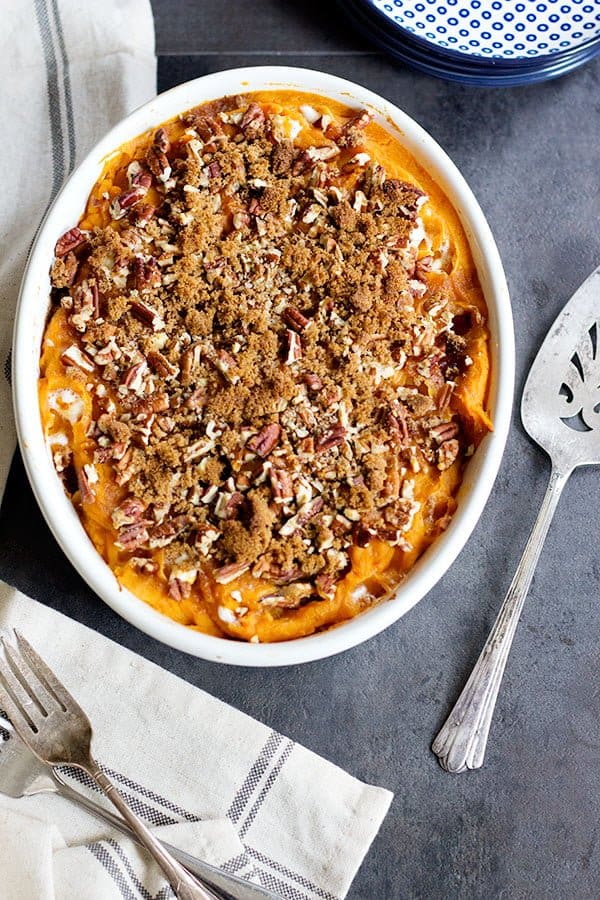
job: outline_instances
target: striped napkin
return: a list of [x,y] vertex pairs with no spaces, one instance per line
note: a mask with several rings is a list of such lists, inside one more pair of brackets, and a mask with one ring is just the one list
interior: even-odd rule
[[[366,785],[291,740],[78,623],[0,583],[0,634],[17,627],[42,655],[88,713],[95,729],[94,752],[135,809],[161,838],[246,879],[253,879],[285,900],[337,900],[344,896],[388,809],[392,796],[388,790]],[[45,794],[14,801],[0,796],[0,896],[16,900],[167,900],[172,894],[152,861],[131,842],[64,799]],[[75,773],[74,787],[90,789],[90,782],[83,773]],[[3,761],[0,741],[0,770]]]
[[[297,744],[75,622],[0,583],[0,631],[18,627],[50,663],[91,716],[97,733],[95,752],[136,810],[163,839],[245,878],[255,880],[286,900],[335,900],[344,896],[391,802],[390,792],[363,784]],[[14,311],[21,275],[39,220],[74,165],[112,124],[155,94],[156,68],[152,15],[148,0],[112,0],[83,4],[78,0],[3,0],[0,36],[0,120],[10,138],[3,148],[3,188],[0,199],[0,361],[8,360]],[[174,895],[149,857],[131,842],[68,802],[48,794],[15,801],[0,795],[0,897],[15,900],[166,900]],[[15,446],[7,364],[5,377],[0,376],[0,500]],[[3,743],[18,739],[0,729],[0,767]],[[83,776],[76,775],[78,788],[93,789]]]

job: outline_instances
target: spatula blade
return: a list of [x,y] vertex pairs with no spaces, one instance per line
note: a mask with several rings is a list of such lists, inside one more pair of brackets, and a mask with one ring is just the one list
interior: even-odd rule
[[600,265],[580,287],[565,306],[551,327],[534,361],[525,385],[521,406],[521,417],[526,430],[549,454],[555,463],[570,470],[578,465],[600,462]]

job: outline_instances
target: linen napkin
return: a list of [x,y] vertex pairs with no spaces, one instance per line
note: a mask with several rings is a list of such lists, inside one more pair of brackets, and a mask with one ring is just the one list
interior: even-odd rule
[[149,0],[104,0],[88,4],[78,0],[3,0],[1,7],[0,46],[0,118],[5,136],[2,151],[2,189],[0,197],[0,367],[5,367],[0,376],[0,502],[15,446],[9,379],[10,370],[9,353],[16,300],[26,258],[43,213],[74,166],[103,134],[126,114],[156,94],[156,67],[153,20]]
[[[365,784],[296,743],[78,623],[0,583],[0,633],[17,627],[43,656],[90,716],[95,731],[95,754],[141,816],[164,839],[231,872],[256,881],[286,900],[335,900],[344,896],[393,799],[389,791]],[[0,893],[11,900],[94,900],[167,898],[172,895],[151,859],[133,844],[66,800],[48,794],[11,801],[0,794]],[[87,777],[74,771],[80,785],[90,785]]]

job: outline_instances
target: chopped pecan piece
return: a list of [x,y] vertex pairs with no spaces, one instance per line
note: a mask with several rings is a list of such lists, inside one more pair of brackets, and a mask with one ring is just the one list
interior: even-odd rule
[[405,447],[409,440],[409,434],[405,411],[403,407],[400,403],[396,403],[393,408],[387,407],[383,410],[382,419],[383,426],[388,430],[390,440],[395,443]]
[[151,257],[146,261],[141,257],[135,257],[134,262],[134,271],[135,287],[140,293],[152,290],[162,284],[162,276],[155,258]]
[[164,355],[158,351],[150,351],[147,357],[149,365],[162,377],[165,378],[176,375],[178,370],[176,366],[172,365]]
[[132,366],[126,370],[123,376],[122,383],[125,387],[134,392],[138,392],[141,390],[143,383],[143,379],[148,367],[146,362],[142,361]]
[[279,532],[282,537],[287,537],[292,535],[297,530],[317,515],[322,509],[324,505],[324,501],[322,497],[316,497],[303,505],[296,514],[286,521]]
[[263,127],[265,120],[265,114],[261,107],[256,103],[251,103],[246,110],[241,120],[240,127],[246,136],[249,137],[259,132]]
[[156,310],[144,301],[137,299],[131,299],[131,311],[139,320],[151,326],[154,331],[161,331],[164,327],[164,321]]
[[55,256],[60,258],[88,243],[88,234],[78,227],[74,227],[63,234],[58,240],[55,246]]
[[302,344],[300,336],[294,331],[287,328],[285,338],[286,343],[285,356],[285,361],[286,365],[290,365],[301,359],[302,355]]
[[51,274],[51,281],[53,286],[57,288],[66,288],[71,286],[75,279],[79,265],[79,261],[74,252],[69,252],[62,258],[57,257],[52,267]]
[[124,501],[112,512],[111,517],[114,527],[118,529],[131,525],[140,521],[145,511],[145,504],[139,499],[133,496],[128,498]]
[[339,147],[335,145],[329,145],[321,147],[309,147],[302,151],[296,158],[292,168],[293,175],[299,175],[308,170],[313,168],[315,163],[332,159],[340,153]]
[[446,382],[442,387],[438,393],[437,402],[438,408],[442,410],[446,409],[450,404],[450,403],[454,389],[454,384],[452,383]]
[[296,307],[288,306],[283,310],[282,317],[284,321],[290,328],[301,332],[309,323],[310,319],[303,315]]
[[319,597],[326,599],[331,599],[335,596],[336,590],[336,580],[335,576],[327,572],[323,572],[318,575],[315,580],[315,584]]
[[460,450],[460,446],[456,438],[442,442],[438,449],[437,460],[438,469],[442,470],[442,471],[447,469],[457,460]]
[[459,432],[459,428],[456,422],[452,421],[446,423],[442,423],[431,428],[430,433],[431,437],[439,444],[456,437]]
[[285,609],[294,609],[299,607],[303,601],[314,595],[314,589],[311,583],[307,582],[297,582],[286,587],[281,592],[264,595],[260,598],[259,603],[264,607],[271,607]]
[[315,453],[321,453],[339,445],[343,444],[346,438],[346,429],[341,425],[337,425],[315,440],[315,446],[314,444]]
[[168,135],[165,129],[161,126],[156,132],[154,136],[154,144],[163,154],[168,154],[171,148],[170,139],[169,141]]
[[136,523],[119,530],[118,538],[115,542],[115,546],[119,549],[127,551],[132,551],[137,549],[147,543],[149,536],[147,528],[144,523]]
[[91,320],[98,317],[99,313],[99,298],[97,285],[94,279],[91,278],[76,285],[72,291],[72,307],[73,311],[69,317],[69,322],[75,327],[77,331],[85,332]]
[[169,179],[172,170],[166,155],[158,146],[152,145],[148,150],[146,156],[146,161],[151,172],[159,181],[164,183]]
[[191,585],[187,582],[175,577],[170,577],[168,584],[168,593],[171,598],[179,602],[189,597],[191,593]]
[[65,366],[69,365],[73,365],[87,372],[93,372],[95,368],[94,362],[90,356],[79,348],[77,345],[70,345],[61,355],[61,360]]
[[290,474],[285,468],[277,466],[272,466],[269,471],[269,475],[274,499],[276,503],[284,503],[293,499],[294,495],[293,482]]
[[161,524],[154,527],[151,531],[148,538],[148,544],[151,549],[163,548],[169,545],[193,524],[193,518],[188,515],[179,515]]
[[122,193],[115,197],[110,206],[110,213],[112,218],[117,220],[125,216],[148,192],[151,182],[151,176],[149,175],[141,176],[139,182],[129,190]]
[[137,571],[143,574],[152,574],[156,573],[158,569],[158,565],[149,558],[145,557],[133,557],[129,559],[129,564]]
[[344,124],[342,131],[348,131],[352,128],[356,128],[363,129],[373,120],[373,114],[366,110],[360,110]]
[[213,575],[216,582],[220,584],[227,584],[233,581],[249,570],[251,564],[247,563],[233,563],[214,570]]
[[140,204],[135,207],[134,214],[134,221],[139,226],[143,226],[151,220],[156,211],[155,207],[149,204]]
[[185,407],[192,410],[198,410],[206,405],[207,399],[206,391],[202,388],[197,388],[188,396],[184,402]]
[[320,377],[316,374],[307,372],[303,374],[302,379],[306,385],[309,391],[316,393],[320,391],[323,387],[323,383]]
[[265,426],[256,434],[248,440],[246,444],[247,448],[262,458],[266,458],[272,451],[279,442],[281,434],[281,426],[275,422]]
[[95,474],[95,468],[86,465],[77,470],[77,480],[82,504],[86,504],[93,503],[96,498],[95,493],[92,487],[92,480],[90,477],[90,468]]
[[223,129],[221,122],[217,119],[211,116],[200,113],[192,112],[185,117],[186,123],[192,126],[203,141],[208,142],[214,137],[222,133]]
[[210,352],[206,354],[207,358],[228,382],[235,385],[239,380],[239,375],[237,369],[237,363],[234,357],[225,349],[221,348],[214,353]]
[[366,547],[375,535],[377,533],[360,522],[357,522],[354,527],[352,533],[354,542],[357,546],[362,548]]

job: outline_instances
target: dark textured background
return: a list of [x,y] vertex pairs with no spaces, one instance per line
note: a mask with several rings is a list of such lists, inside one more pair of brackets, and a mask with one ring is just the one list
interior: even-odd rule
[[[497,708],[485,768],[455,777],[442,772],[428,747],[459,692],[492,623],[525,542],[548,477],[547,459],[527,439],[516,416],[503,464],[489,504],[469,544],[440,585],[401,621],[368,643],[338,657],[300,667],[261,671],[221,667],[182,655],[137,632],[98,600],[70,567],[42,521],[19,462],[15,462],[0,519],[0,577],[282,731],[361,778],[393,789],[397,798],[349,894],[353,898],[594,898],[600,896],[598,809],[600,797],[600,688],[598,639],[600,580],[598,510],[600,491],[597,469],[577,472],[565,492],[518,630]],[[395,102],[425,127],[459,165],[483,207],[499,245],[512,293],[516,329],[518,393],[537,346],[562,305],[600,260],[599,195],[600,152],[600,58],[559,81],[529,88],[495,90],[460,87],[415,74],[386,59],[354,34],[329,0],[296,3],[274,0],[154,0],[160,90],[205,73],[243,65],[271,63],[313,67],[357,81]]]

